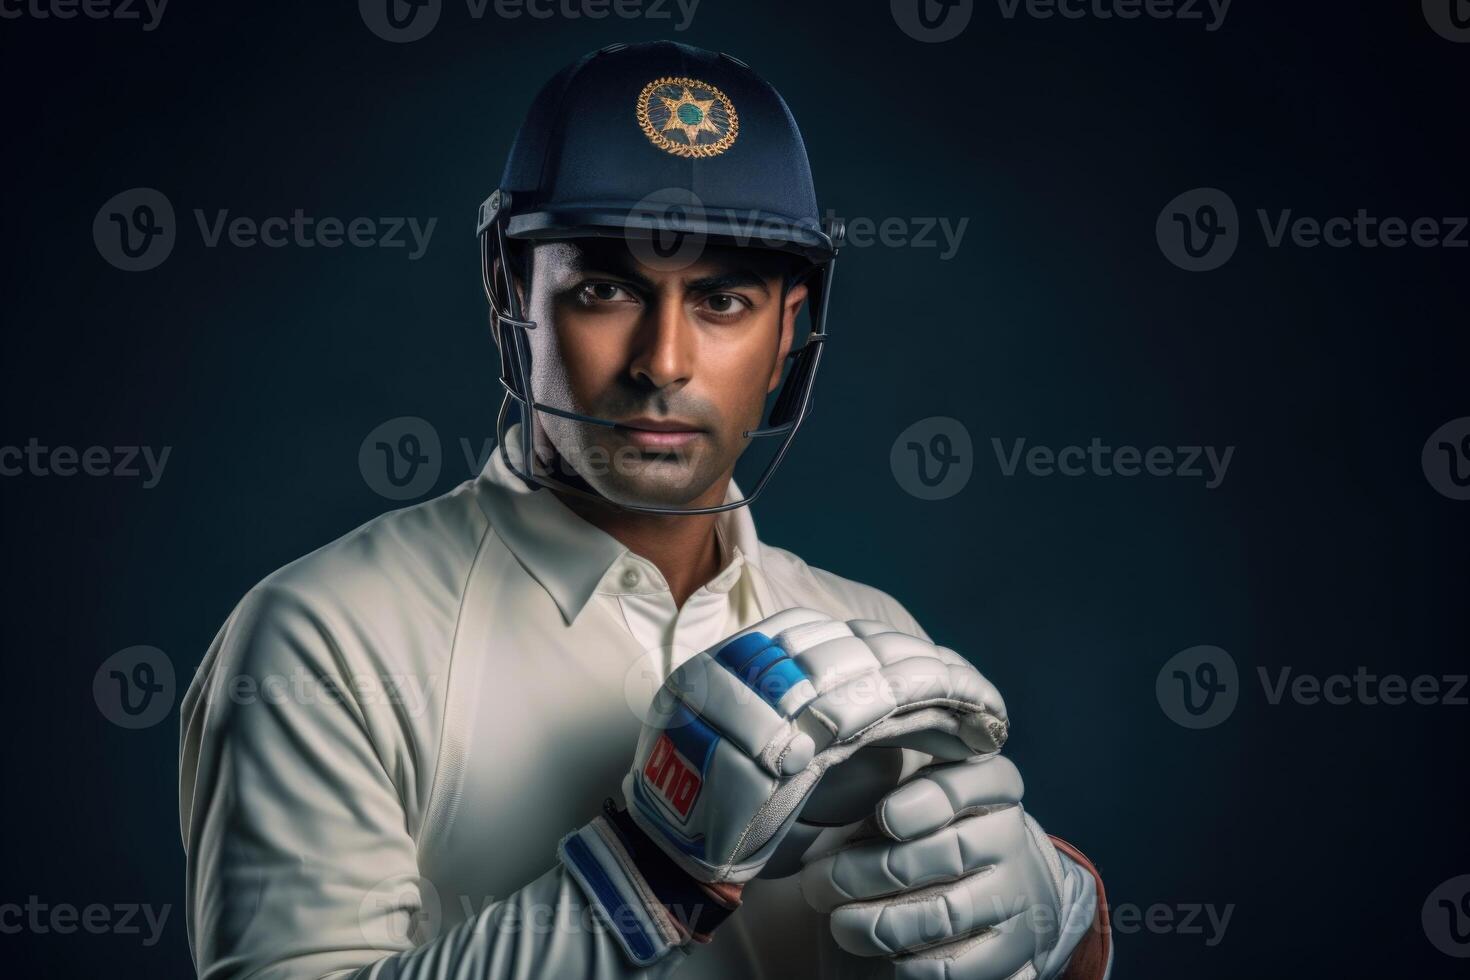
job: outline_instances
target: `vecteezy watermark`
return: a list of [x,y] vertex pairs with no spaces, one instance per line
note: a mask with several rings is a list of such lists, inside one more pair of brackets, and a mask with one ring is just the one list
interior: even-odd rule
[[1411,678],[1393,673],[1380,675],[1370,672],[1366,666],[1358,665],[1352,674],[1335,673],[1324,676],[1307,673],[1296,673],[1292,667],[1284,666],[1271,670],[1263,666],[1256,669],[1267,703],[1275,707],[1285,701],[1301,706],[1404,705],[1465,707],[1470,704],[1466,691],[1470,675],[1418,675]]
[[[1211,903],[1180,902],[1176,903],[1155,902],[1145,906],[1132,903],[1106,904],[1112,932],[1125,935],[1140,933],[1202,937],[1204,947],[1213,948],[1223,941],[1236,909],[1234,902],[1221,906]],[[988,921],[1002,922],[1019,917],[1024,926],[1038,935],[1054,935],[1059,925],[1057,908],[1045,903],[1027,905],[1025,896],[992,896],[979,904],[989,906]],[[925,903],[920,913],[926,938],[940,939],[949,935],[952,924],[949,906],[963,898],[953,894],[947,903]]]
[[[445,456],[437,430],[430,422],[415,416],[401,416],[377,425],[361,442],[358,455],[359,469],[370,489],[389,500],[417,499],[434,487],[440,477]],[[530,476],[565,482],[574,478],[591,478],[611,474],[638,476],[647,465],[646,452],[629,444],[612,449],[594,444],[585,446],[561,446],[551,458],[534,457],[529,469]],[[674,465],[683,478],[665,472],[660,478],[661,487],[685,488],[698,474],[689,451],[673,447],[660,453],[660,461]],[[499,446],[493,437],[482,437],[477,445],[468,437],[459,437],[458,444],[469,476],[482,472]]]
[[170,445],[158,449],[148,446],[117,446],[111,447],[96,445],[80,448],[68,445],[52,446],[42,445],[37,437],[31,437],[24,446],[8,445],[0,447],[0,477],[32,476],[45,478],[83,475],[93,477],[142,478],[142,489],[152,489],[158,485],[172,450]]
[[390,500],[407,500],[420,497],[437,483],[441,470],[443,458],[439,436],[436,429],[424,419],[414,416],[403,416],[386,421],[369,432],[360,445],[358,457],[359,468],[365,481],[373,491]]
[[[422,945],[438,937],[447,927],[459,922],[470,922],[473,935],[526,936],[605,934],[610,927],[633,928],[636,923],[614,916],[612,926],[603,918],[607,914],[592,903],[577,900],[548,903],[519,899],[509,902],[490,894],[447,894],[432,881],[409,870],[385,878],[370,887],[360,902],[358,916],[360,934],[370,947],[387,950]],[[700,905],[673,904],[669,907],[681,921],[696,921]],[[623,906],[622,912],[632,914],[632,906]],[[554,838],[548,842],[548,849],[554,849]]]
[[1222,28],[1233,0],[996,0],[1002,17],[1011,21],[1021,14],[1033,19],[1044,20],[1059,18],[1070,20],[1135,20],[1141,18],[1153,20],[1173,20],[1188,23],[1202,23],[1206,32],[1214,32]]
[[702,258],[711,233],[704,229],[718,226],[720,240],[739,247],[777,248],[793,241],[819,243],[832,223],[840,221],[845,228],[843,247],[860,248],[878,247],[934,250],[939,261],[949,261],[958,254],[970,221],[969,217],[923,216],[856,216],[842,220],[831,208],[820,218],[788,220],[757,211],[723,207],[707,207],[699,195],[685,188],[669,187],[650,192],[629,210],[626,223],[630,230],[626,236],[629,249],[640,262],[665,272],[687,268]]
[[1163,665],[1156,678],[1156,698],[1166,716],[1183,727],[1193,729],[1211,728],[1225,721],[1234,712],[1240,693],[1238,671],[1234,660],[1227,651],[1215,646],[1201,645],[1178,652]]
[[1445,497],[1455,500],[1470,500],[1470,417],[1462,417],[1448,422],[1438,428],[1426,441],[1421,453],[1421,465],[1431,487]]
[[[1405,247],[1460,249],[1470,247],[1470,216],[1379,216],[1359,207],[1353,214],[1322,217],[1297,215],[1292,208],[1272,210],[1256,208],[1255,216],[1267,248],[1394,249]],[[1187,271],[1212,271],[1231,259],[1244,233],[1233,199],[1217,188],[1203,187],[1180,194],[1166,205],[1156,218],[1156,237],[1161,251],[1170,262]]]
[[408,261],[416,261],[424,255],[438,220],[432,216],[424,222],[413,216],[354,217],[349,219],[309,216],[298,207],[290,216],[271,216],[261,219],[248,216],[231,217],[228,209],[218,209],[211,216],[197,208],[193,212],[205,248],[217,248],[223,243],[238,248],[252,248],[258,246],[275,249],[287,247],[333,249],[345,245],[356,248],[410,249],[407,254]]
[[1106,444],[1098,437],[1093,437],[1087,446],[1071,445],[1056,449],[1041,445],[1028,446],[1025,438],[1012,439],[1009,446],[1001,439],[992,437],[991,442],[1002,476],[1013,477],[1024,467],[1026,473],[1034,477],[1062,476],[1067,477],[1135,477],[1140,476],[1203,479],[1205,490],[1217,489],[1224,480],[1236,447],[1232,445],[1224,447],[1190,445],[1173,447],[1155,446],[1142,449],[1129,445],[1114,447]]
[[[299,207],[287,215],[257,217],[231,214],[230,209],[194,209],[192,213],[203,247],[212,249],[227,246],[237,248],[363,248],[406,249],[408,261],[416,261],[424,255],[439,219],[391,216],[342,218],[311,216]],[[138,186],[113,196],[98,210],[93,223],[93,238],[100,255],[110,264],[127,272],[145,271],[159,266],[173,252],[179,232],[172,203],[160,190]]]
[[1155,233],[1160,249],[1168,260],[1180,268],[1193,272],[1214,270],[1224,264],[1235,252],[1241,236],[1236,208],[1229,196],[1216,188],[1202,187],[1182,193],[1166,204],[1156,219]]
[[[1172,20],[1187,23],[1202,23],[1206,32],[1217,32],[1223,25],[1233,0],[995,0],[999,17],[1009,21],[1023,16],[1035,20]],[[968,26],[974,14],[974,0],[890,0],[890,10],[895,23],[909,37],[925,43],[940,43],[957,38]]]
[[890,0],[891,15],[900,29],[911,38],[926,43],[941,43],[958,37],[969,24],[974,12],[974,0]]
[[1463,874],[1447,880],[1434,889],[1426,899],[1421,911],[1421,922],[1426,936],[1434,947],[1446,955],[1455,958],[1470,958],[1470,874]]
[[708,674],[703,667],[707,662],[697,657],[697,651],[681,645],[672,644],[648,649],[625,671],[624,684],[625,701],[631,713],[645,725],[666,726],[681,702],[696,712],[703,708],[709,693]]
[[1145,907],[1128,903],[1110,905],[1110,924],[1113,931],[1124,936],[1143,932],[1156,935],[1202,936],[1205,947],[1213,948],[1222,942],[1236,908],[1234,903],[1218,906],[1212,903],[1153,903]]
[[937,416],[923,419],[905,428],[895,439],[890,450],[890,468],[897,483],[904,491],[921,500],[939,500],[954,496],[964,489],[972,476],[975,456],[970,435],[963,423],[950,417]]
[[1441,37],[1456,43],[1470,43],[1470,0],[1422,0],[1423,13],[1430,27]]
[[94,935],[143,935],[142,946],[151,947],[158,944],[173,906],[166,903],[155,908],[151,903],[94,903],[83,906],[65,902],[56,903],[44,902],[36,895],[30,895],[24,904],[13,902],[0,903],[0,934],[71,935],[79,931]]
[[422,717],[439,683],[439,676],[382,672],[345,673],[336,677],[301,668],[293,668],[287,671],[258,674],[240,673],[220,673],[209,678],[203,696],[207,704],[227,703],[239,706],[265,705],[274,707],[288,704],[306,706],[345,704],[361,706],[387,705],[400,710],[406,717]]
[[[1272,708],[1287,703],[1302,707],[1341,706],[1397,707],[1405,705],[1459,707],[1470,706],[1470,674],[1422,674],[1410,676],[1395,673],[1379,674],[1360,664],[1350,674],[1341,672],[1324,675],[1297,671],[1292,666],[1257,667],[1255,671],[1265,703]],[[1234,659],[1220,647],[1198,646],[1177,653],[1164,664],[1156,678],[1156,696],[1165,715],[1184,728],[1199,729],[1215,727],[1230,717],[1239,702],[1243,688]]]
[[137,187],[116,194],[101,206],[93,221],[93,239],[102,257],[113,266],[128,272],[144,271],[157,267],[171,254],[175,243],[177,228],[172,204],[163,193],[153,188]]
[[[691,24],[701,0],[465,0],[466,11],[470,20],[479,21],[491,15],[499,19],[512,21],[524,18],[535,20],[603,20],[611,17],[624,20],[643,19],[659,24],[669,22],[675,32],[684,32]],[[359,11],[364,23],[375,36],[393,43],[407,43],[423,39],[437,26],[444,9],[443,0],[359,0]]]
[[154,31],[161,22],[168,0],[0,0],[0,20],[71,20],[79,16],[92,20],[109,20],[140,23],[144,32]]
[[155,725],[170,715],[175,697],[175,672],[171,661],[164,652],[152,646],[141,645],[124,649],[108,657],[94,673],[92,688],[94,700],[103,716],[113,723],[125,729],[143,729]]
[[[892,216],[882,217],[856,216],[844,220],[845,230],[844,247],[865,248],[877,245],[887,248],[939,249],[936,257],[941,261],[948,261],[957,255],[970,220],[968,216],[955,219],[937,216]],[[837,219],[836,213],[829,208],[826,216],[828,220]]]
[[420,945],[437,938],[444,926],[444,908],[437,889],[430,880],[412,872],[405,872],[387,877],[378,882],[365,893],[359,905],[359,928],[364,939],[373,947],[387,949],[408,945]]

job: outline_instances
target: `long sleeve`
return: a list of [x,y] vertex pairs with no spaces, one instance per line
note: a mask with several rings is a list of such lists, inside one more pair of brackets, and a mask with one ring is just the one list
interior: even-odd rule
[[196,969],[207,980],[241,977],[280,978],[586,978],[664,977],[688,955],[678,947],[647,969],[634,968],[604,925],[591,912],[577,883],[549,852],[546,873],[448,929],[442,928],[446,906],[462,899],[437,893],[419,874],[414,828],[406,806],[413,763],[424,764],[424,746],[403,745],[402,713],[412,708],[387,697],[372,664],[357,663],[362,638],[342,636],[342,623],[290,590],[263,585],[242,601],[216,638],[184,702],[181,734],[180,819],[187,859],[186,916]]
[[1051,841],[1064,858],[1074,863],[1093,879],[1096,891],[1096,911],[1084,934],[1077,942],[1061,980],[1108,980],[1111,973],[1112,957],[1112,938],[1110,924],[1110,914],[1102,878],[1095,866],[1082,852],[1063,839],[1052,835]]

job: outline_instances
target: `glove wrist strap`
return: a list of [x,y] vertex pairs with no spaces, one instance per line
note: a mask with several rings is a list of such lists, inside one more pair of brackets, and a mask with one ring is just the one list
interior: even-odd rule
[[685,937],[700,943],[709,943],[714,932],[741,904],[742,885],[729,883],[707,884],[697,881],[675,862],[640,829],[626,811],[615,807],[613,800],[609,798],[603,804],[603,816],[617,831],[625,848],[656,898]]

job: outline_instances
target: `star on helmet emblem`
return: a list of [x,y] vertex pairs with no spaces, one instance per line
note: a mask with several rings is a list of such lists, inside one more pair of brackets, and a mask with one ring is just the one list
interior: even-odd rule
[[701,100],[694,97],[689,88],[684,87],[680,96],[676,99],[660,96],[661,101],[671,114],[662,131],[681,130],[690,146],[696,144],[699,133],[706,132],[719,136],[719,128],[710,120],[709,111],[716,99]]

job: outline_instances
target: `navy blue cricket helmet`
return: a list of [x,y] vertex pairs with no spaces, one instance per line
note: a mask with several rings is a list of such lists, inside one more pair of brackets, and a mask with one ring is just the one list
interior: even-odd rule
[[[615,427],[617,423],[540,402],[531,387],[531,350],[525,333],[537,326],[521,316],[519,299],[508,278],[511,242],[609,236],[624,239],[636,253],[658,258],[697,255],[704,243],[773,249],[797,256],[810,289],[810,332],[789,354],[783,383],[768,404],[763,422],[745,438],[773,437],[782,440],[745,496],[715,507],[685,508],[617,502],[621,508],[654,513],[711,513],[749,504],[766,485],[808,411],[823,344],[833,268],[842,237],[842,223],[821,221],[805,146],[791,112],[775,89],[736,58],[666,41],[608,45],[557,73],[537,95],[514,141],[499,187],[479,207],[477,230],[481,241],[482,273],[502,360],[502,383],[506,391],[496,428],[503,461],[528,482],[602,500],[595,492],[536,469],[531,420],[538,411],[589,424]],[[522,466],[516,466],[505,449],[512,406],[521,420]]]

